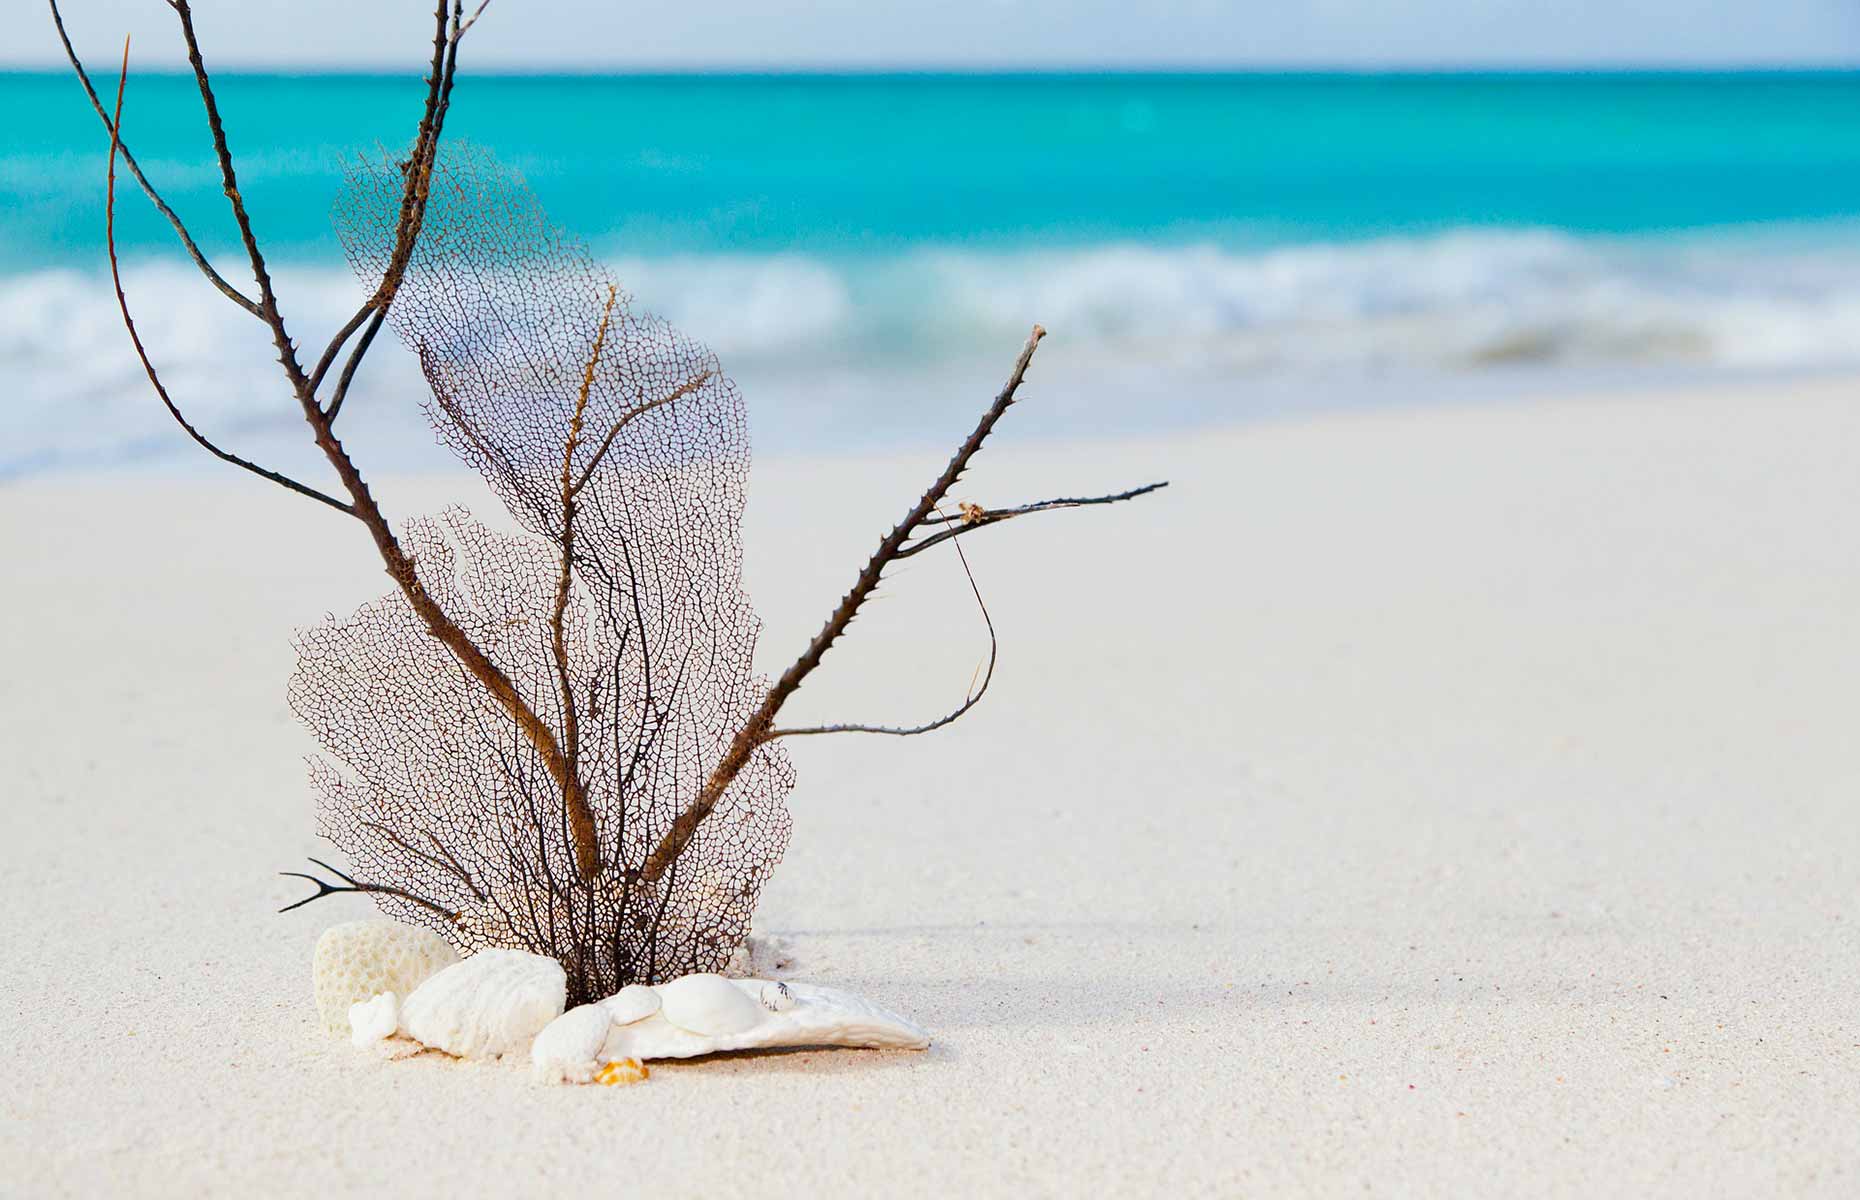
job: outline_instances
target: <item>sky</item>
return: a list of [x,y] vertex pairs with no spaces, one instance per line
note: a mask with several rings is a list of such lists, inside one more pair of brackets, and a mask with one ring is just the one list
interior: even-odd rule
[[[1545,67],[1860,66],[1860,0],[818,0],[808,3],[737,0],[647,4],[613,0],[495,0],[467,43],[474,70],[684,70],[718,67],[775,70],[882,68],[1312,68],[1385,69]],[[331,68],[395,69],[420,61],[431,8],[422,0],[195,0],[196,24],[211,65],[296,70]],[[79,51],[93,58],[113,58],[125,32],[134,34],[138,69],[183,68],[172,15],[163,0],[60,0]],[[0,0],[5,16],[0,65],[48,68],[63,62],[43,0]]]

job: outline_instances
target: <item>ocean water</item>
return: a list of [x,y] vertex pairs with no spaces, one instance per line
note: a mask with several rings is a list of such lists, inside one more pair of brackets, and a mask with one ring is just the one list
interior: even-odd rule
[[[781,450],[948,435],[985,396],[1034,320],[1057,335],[1041,354],[1053,394],[1033,428],[1078,434],[1233,421],[1296,405],[1493,394],[1577,380],[1836,370],[1860,365],[1860,74],[470,77],[460,80],[449,130],[520,168],[557,220],[595,245],[638,299],[715,347],[749,394],[758,442]],[[184,455],[124,343],[103,266],[101,188],[107,142],[74,80],[55,72],[0,75],[0,475]],[[327,220],[346,154],[403,145],[421,100],[416,77],[223,75],[219,90],[245,193],[300,342],[313,342],[360,300]],[[257,324],[228,306],[179,259],[165,224],[130,190],[118,218],[130,294],[166,372],[206,425],[260,441],[296,432]],[[132,76],[124,132],[151,175],[231,277],[239,264],[191,79]],[[419,382],[403,354],[381,353],[358,393],[393,445],[413,452]]]

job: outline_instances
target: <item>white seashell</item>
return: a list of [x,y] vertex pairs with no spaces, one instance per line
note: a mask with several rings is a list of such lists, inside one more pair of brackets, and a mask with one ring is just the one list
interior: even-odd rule
[[776,981],[764,986],[760,991],[759,998],[763,1006],[770,1011],[778,1013],[792,1008],[794,1004],[793,993],[784,982]]
[[388,991],[406,997],[430,976],[459,960],[456,951],[438,935],[424,929],[383,918],[340,923],[325,930],[317,941],[313,958],[313,991],[321,1022],[332,1033],[350,1033],[350,1007]]
[[[755,1019],[733,1033],[701,1034],[673,1021],[674,1013],[692,1021],[681,993],[689,993],[691,1008],[700,994],[712,1011],[737,1010],[709,981],[715,976],[690,976],[658,987],[665,1008],[647,1018],[610,1029],[600,1052],[601,1060],[683,1058],[726,1051],[787,1047],[845,1047],[923,1049],[930,1044],[929,1034],[907,1019],[848,992],[800,983],[755,979],[719,981],[735,990],[755,1013]],[[779,996],[786,990],[788,1006],[771,1012],[761,1001],[767,995]]]
[[564,1013],[537,1034],[531,1048],[532,1075],[537,1082],[548,1083],[564,1082],[589,1083],[602,1064],[599,1056],[609,1030],[613,1023],[608,1010],[602,1003],[579,1006]]
[[494,1057],[520,1050],[564,1011],[566,996],[566,975],[556,959],[514,950],[489,948],[441,971],[419,986],[401,1005],[400,1031],[425,1045],[464,1058]]
[[639,1021],[660,1011],[661,1001],[658,992],[648,986],[633,984],[622,988],[620,992],[599,1002],[608,1012],[614,1024],[623,1025]]
[[657,987],[661,1003],[660,1017],[673,1026],[690,1033],[713,1037],[740,1033],[759,1023],[767,1014],[751,994],[720,975],[703,973],[684,976]]
[[370,1048],[394,1035],[398,1027],[398,998],[392,991],[379,994],[369,1000],[352,1005],[349,1012],[352,1043],[359,1048]]

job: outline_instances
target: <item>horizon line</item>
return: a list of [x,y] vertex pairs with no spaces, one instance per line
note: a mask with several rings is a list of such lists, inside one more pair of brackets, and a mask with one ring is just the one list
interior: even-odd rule
[[[855,78],[864,77],[950,77],[1005,78],[1109,76],[1168,77],[1481,77],[1790,74],[1860,74],[1860,58],[1839,61],[1753,62],[1614,62],[1579,64],[1518,61],[1513,63],[1273,64],[838,64],[784,65],[723,63],[683,65],[496,64],[475,68],[473,77],[532,78],[596,77],[606,78],[757,77]],[[215,67],[215,74],[265,75],[299,77],[394,77],[425,70],[425,64],[335,63],[284,64],[234,61]],[[9,62],[0,58],[0,74],[69,74],[69,66],[61,62]],[[142,76],[192,77],[186,67],[165,65],[140,70]]]

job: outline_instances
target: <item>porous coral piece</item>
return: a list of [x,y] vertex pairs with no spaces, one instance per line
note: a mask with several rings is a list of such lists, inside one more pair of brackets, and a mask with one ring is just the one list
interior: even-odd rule
[[491,1058],[526,1049],[534,1037],[565,1011],[567,975],[554,958],[508,949],[487,949],[442,970],[424,982],[401,1006],[400,1031],[422,1044],[462,1058]]
[[333,1034],[351,1033],[350,1008],[388,991],[406,997],[434,974],[458,961],[458,954],[445,940],[427,930],[386,919],[368,919],[339,924],[326,929],[317,941],[313,958],[313,993],[322,1025]]

